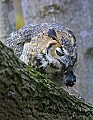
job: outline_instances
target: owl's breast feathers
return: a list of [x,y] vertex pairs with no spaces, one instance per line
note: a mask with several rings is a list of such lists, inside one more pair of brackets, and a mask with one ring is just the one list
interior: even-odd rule
[[34,25],[30,25],[22,27],[20,30],[12,34],[11,37],[6,40],[6,44],[11,47],[14,51],[15,54],[24,62],[28,65],[31,64],[32,66],[36,66],[40,68],[46,69],[50,67],[55,68],[58,72],[58,70],[63,72],[65,75],[66,71],[72,71],[75,64],[77,60],[77,48],[76,41],[75,37],[73,33],[70,29],[65,27],[58,24],[52,23],[41,23],[43,24]]

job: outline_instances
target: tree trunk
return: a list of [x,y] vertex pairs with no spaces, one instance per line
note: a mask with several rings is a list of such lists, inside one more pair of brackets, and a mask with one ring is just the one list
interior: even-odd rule
[[15,31],[15,22],[14,11],[13,4],[13,0],[0,0],[0,38],[4,44],[4,40],[8,37],[6,36],[10,34],[8,33],[11,33],[14,29]]
[[32,68],[28,67],[23,63],[19,61],[18,60],[15,56],[11,49],[6,47],[0,41],[0,119],[3,120],[29,120],[51,120],[78,120],[93,120],[93,107],[87,104],[83,101],[71,96],[67,93],[61,88],[53,83],[52,81],[45,78],[43,74],[42,76],[39,72],[33,70]]
[[[31,0],[33,1],[29,0],[25,0],[21,2],[23,3],[22,4],[23,12],[25,20],[25,24],[35,24],[45,22],[55,22],[57,23],[59,22],[60,23],[59,20],[60,20],[61,20],[61,17],[62,16],[59,16],[60,11],[63,12],[64,8],[61,8],[61,5],[63,6],[61,3],[60,5],[60,0],[38,0],[40,1],[36,0]],[[56,18],[56,17],[60,17],[60,19],[59,18],[58,22],[57,21]]]
[[45,0],[25,0],[25,2],[22,1],[24,14],[26,24],[35,24],[45,22],[55,22],[63,25],[68,27],[72,29],[77,39],[78,47],[78,65],[76,70],[77,78],[77,85],[76,87],[81,94],[81,96],[83,96],[86,101],[93,104],[93,64],[93,36],[92,38],[93,34],[93,0]]

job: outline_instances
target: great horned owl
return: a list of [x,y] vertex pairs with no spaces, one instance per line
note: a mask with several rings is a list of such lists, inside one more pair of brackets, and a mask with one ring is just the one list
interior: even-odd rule
[[49,77],[47,78],[52,78],[56,80],[57,82],[60,77],[62,81],[63,80],[66,86],[70,86],[71,87],[75,84],[76,80],[76,77],[73,72],[74,67],[77,60],[77,50],[76,39],[72,31],[68,28],[58,24],[54,23],[41,23],[43,24],[33,25],[28,25],[23,27],[19,30],[16,32],[12,33],[11,37],[6,40],[6,44],[12,48],[17,56],[24,62],[28,65],[32,65],[35,68],[39,68],[39,70],[43,71]]

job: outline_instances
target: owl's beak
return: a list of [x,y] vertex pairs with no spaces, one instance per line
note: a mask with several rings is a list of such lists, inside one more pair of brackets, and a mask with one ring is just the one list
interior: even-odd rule
[[64,79],[63,77],[64,81],[64,84],[68,87],[73,87],[75,85],[76,81],[76,77],[73,72],[74,71],[69,71],[64,74]]

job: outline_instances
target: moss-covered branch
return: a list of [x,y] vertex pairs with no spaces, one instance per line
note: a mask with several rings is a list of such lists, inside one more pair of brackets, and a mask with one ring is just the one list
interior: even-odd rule
[[93,107],[87,104],[83,101],[71,96],[63,90],[63,89],[56,85],[51,81],[45,78],[43,74],[42,76],[39,72],[35,71],[30,67],[29,68],[23,63],[17,59],[11,49],[10,49],[6,47],[0,42],[0,119],[3,120],[47,120],[92,120],[93,118]]

